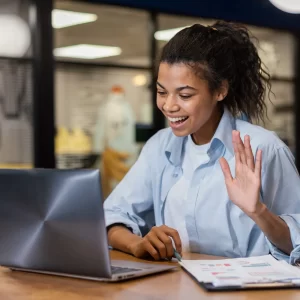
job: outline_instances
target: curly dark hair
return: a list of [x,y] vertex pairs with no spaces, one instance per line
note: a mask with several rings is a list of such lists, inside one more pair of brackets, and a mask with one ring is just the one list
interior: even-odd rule
[[169,64],[183,63],[191,67],[196,74],[207,80],[211,91],[216,91],[221,85],[223,80],[227,80],[229,85],[228,93],[226,97],[222,102],[235,117],[243,114],[250,120],[264,120],[266,110],[265,99],[266,88],[270,91],[270,74],[265,70],[252,39],[253,38],[246,27],[233,23],[219,21],[211,26],[205,26],[198,24],[185,28],[178,33],[164,46],[160,60]]

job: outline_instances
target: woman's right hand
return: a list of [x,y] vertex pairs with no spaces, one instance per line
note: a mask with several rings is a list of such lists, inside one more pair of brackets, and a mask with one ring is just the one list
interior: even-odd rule
[[154,226],[147,235],[131,245],[131,253],[135,256],[139,258],[144,258],[150,255],[152,257],[156,260],[171,259],[174,255],[174,249],[173,245],[172,240],[173,239],[177,252],[181,255],[182,251],[182,247],[180,238],[178,233],[176,230],[165,225],[163,225],[158,227]]

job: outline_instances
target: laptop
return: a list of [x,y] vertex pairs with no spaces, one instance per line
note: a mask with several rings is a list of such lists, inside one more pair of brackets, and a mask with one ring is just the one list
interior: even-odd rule
[[119,281],[175,269],[175,265],[141,263],[128,261],[110,260],[109,249],[106,230],[100,181],[100,174],[98,170],[68,170],[46,169],[18,170],[1,170],[0,171],[0,265],[15,270],[25,271],[73,277],[101,281]]

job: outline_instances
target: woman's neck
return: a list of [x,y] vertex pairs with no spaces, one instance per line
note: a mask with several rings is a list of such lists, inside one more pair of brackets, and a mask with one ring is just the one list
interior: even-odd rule
[[210,119],[196,132],[191,135],[193,140],[195,144],[200,145],[206,144],[210,142],[217,129],[223,114],[223,110],[222,110],[217,106],[215,110],[212,114]]

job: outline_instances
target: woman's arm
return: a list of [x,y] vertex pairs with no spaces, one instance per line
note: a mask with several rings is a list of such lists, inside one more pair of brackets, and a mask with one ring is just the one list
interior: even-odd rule
[[279,249],[289,255],[293,249],[290,232],[289,228],[285,222],[278,216],[269,211],[263,203],[260,210],[248,215],[253,219],[253,220],[260,228],[268,239]]
[[151,164],[157,160],[157,149],[159,149],[159,139],[156,134],[145,145],[137,161],[118,185],[104,203],[104,208],[106,225],[108,229],[108,236],[109,244],[114,248],[131,254],[138,257],[152,256],[156,260],[173,257],[174,251],[172,241],[173,238],[177,251],[181,253],[181,243],[178,233],[173,229],[166,226],[157,227],[153,226],[155,221],[154,214],[153,191],[151,177]]
[[109,244],[114,248],[133,255],[140,258],[144,258],[150,256],[156,260],[164,259],[166,258],[171,259],[174,254],[174,250],[172,240],[173,239],[176,249],[180,254],[182,250],[180,238],[177,231],[169,227],[164,225],[159,227],[154,226],[145,237],[138,236],[132,233],[129,229],[122,225],[117,224],[108,228],[108,236]]
[[224,158],[221,158],[220,162],[225,179],[226,186],[228,191],[229,197],[231,201],[247,214],[257,224],[268,239],[272,243],[279,249],[289,255],[293,249],[293,246],[289,228],[286,223],[278,216],[269,211],[267,207],[260,201],[261,176],[262,156],[262,151],[258,150],[256,157],[255,164],[251,148],[249,136],[246,136],[243,144],[238,131],[234,131],[232,136],[235,154],[236,165],[235,178],[232,177],[228,163]]
[[109,245],[110,245],[114,248],[119,250],[133,255],[132,246],[134,244],[138,242],[143,238],[133,233],[130,230],[121,224],[115,224],[108,228],[108,239]]

